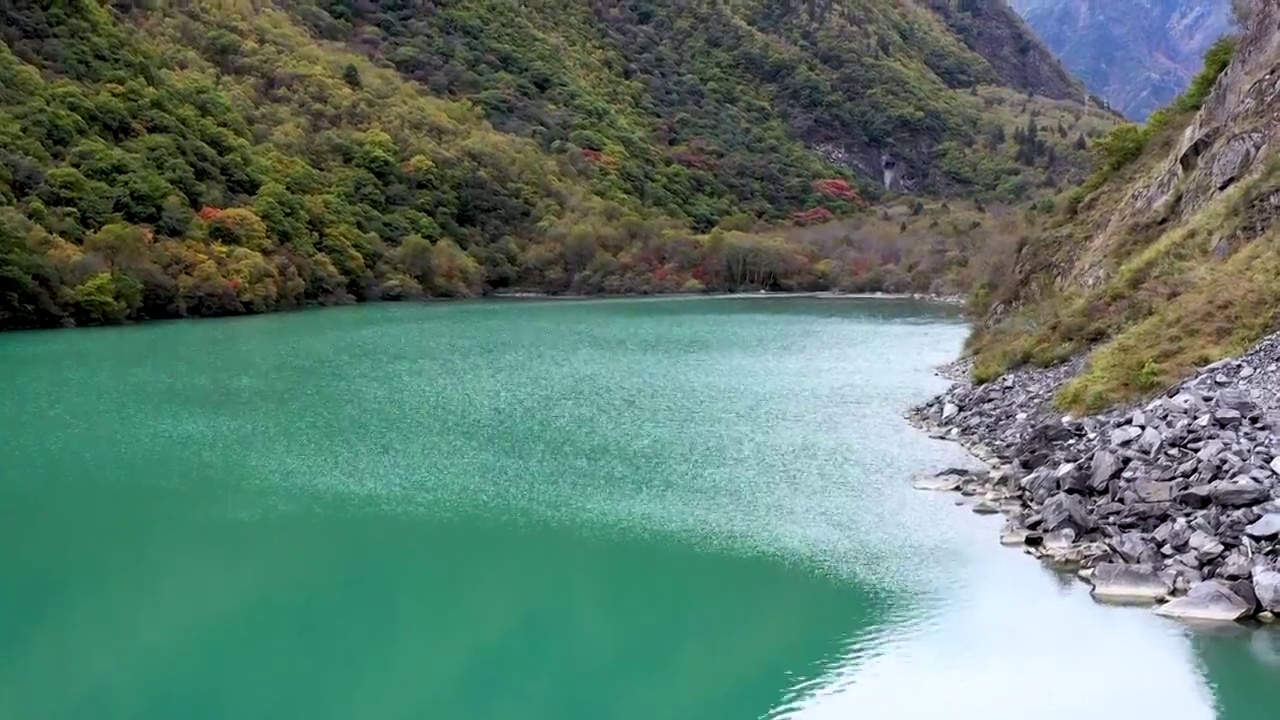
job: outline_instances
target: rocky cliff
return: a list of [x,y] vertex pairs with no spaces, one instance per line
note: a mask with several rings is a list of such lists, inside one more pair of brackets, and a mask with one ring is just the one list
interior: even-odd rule
[[1011,3],[1074,74],[1130,119],[1143,120],[1153,111],[1165,105],[1186,88],[1200,66],[1202,55],[1215,39],[1232,29],[1231,0],[1016,0]]
[[[1195,95],[1158,114],[1147,128],[1125,128],[1096,143],[1103,167],[1091,182],[1064,199],[1058,218],[1044,233],[1023,240],[1013,275],[991,279],[979,298],[986,322],[971,342],[981,379],[1022,363],[1050,364],[1086,351],[1090,358],[1081,375],[1062,389],[1058,403],[1074,409],[1095,409],[1157,391],[1211,361],[1243,351],[1280,320],[1280,252],[1274,223],[1280,214],[1280,165],[1275,154],[1280,112],[1280,1],[1252,0],[1253,18],[1235,45],[1234,56],[1218,76],[1213,66],[1192,86]],[[1219,47],[1223,61],[1233,46]]]

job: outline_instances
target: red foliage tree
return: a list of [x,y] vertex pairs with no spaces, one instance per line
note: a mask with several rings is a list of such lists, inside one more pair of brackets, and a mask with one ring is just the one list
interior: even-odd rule
[[820,206],[811,209],[794,213],[791,217],[793,223],[800,226],[805,226],[824,223],[834,219],[834,214],[826,207]]
[[848,181],[840,178],[831,178],[814,181],[813,186],[815,191],[826,196],[847,201],[859,206],[865,206],[866,203]]

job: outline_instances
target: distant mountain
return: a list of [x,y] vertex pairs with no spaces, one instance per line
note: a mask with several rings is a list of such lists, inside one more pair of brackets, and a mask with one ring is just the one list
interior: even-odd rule
[[1154,110],[1166,104],[1184,90],[1201,67],[1203,54],[1216,39],[1232,29],[1231,0],[1011,0],[1011,5],[1017,10],[1072,72],[1119,111],[1133,120],[1143,120]]

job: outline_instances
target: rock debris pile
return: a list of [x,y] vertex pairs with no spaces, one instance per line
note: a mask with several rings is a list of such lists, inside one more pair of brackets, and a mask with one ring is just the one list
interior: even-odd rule
[[1064,569],[1076,570],[1092,584],[1095,598],[1112,601],[1161,603],[1157,613],[1187,619],[1232,621],[1253,618],[1270,621],[1280,614],[1280,394],[1280,336],[1266,338],[1242,358],[1215,363],[1151,402],[1084,418],[1063,417],[1050,406],[1054,392],[1080,369],[1080,361],[1049,369],[1023,370],[981,387],[959,381],[949,391],[911,412],[913,419],[939,436],[962,442],[991,466],[987,471],[950,469],[917,484],[922,489],[958,491],[972,499],[975,512],[1002,512],[1010,519],[1000,538]]

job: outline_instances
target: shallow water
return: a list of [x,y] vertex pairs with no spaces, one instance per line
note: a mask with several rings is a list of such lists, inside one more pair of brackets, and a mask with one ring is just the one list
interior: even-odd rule
[[386,305],[251,318],[0,336],[0,691],[0,718],[850,718],[1275,718],[1280,716],[1280,637],[1244,629],[1199,635],[1141,610],[1097,607],[1080,587],[995,542],[999,519],[974,517],[947,497],[911,491],[913,474],[969,461],[957,447],[927,439],[900,419],[903,410],[944,387],[928,370],[957,354],[967,329],[951,309],[899,300],[708,299]]

